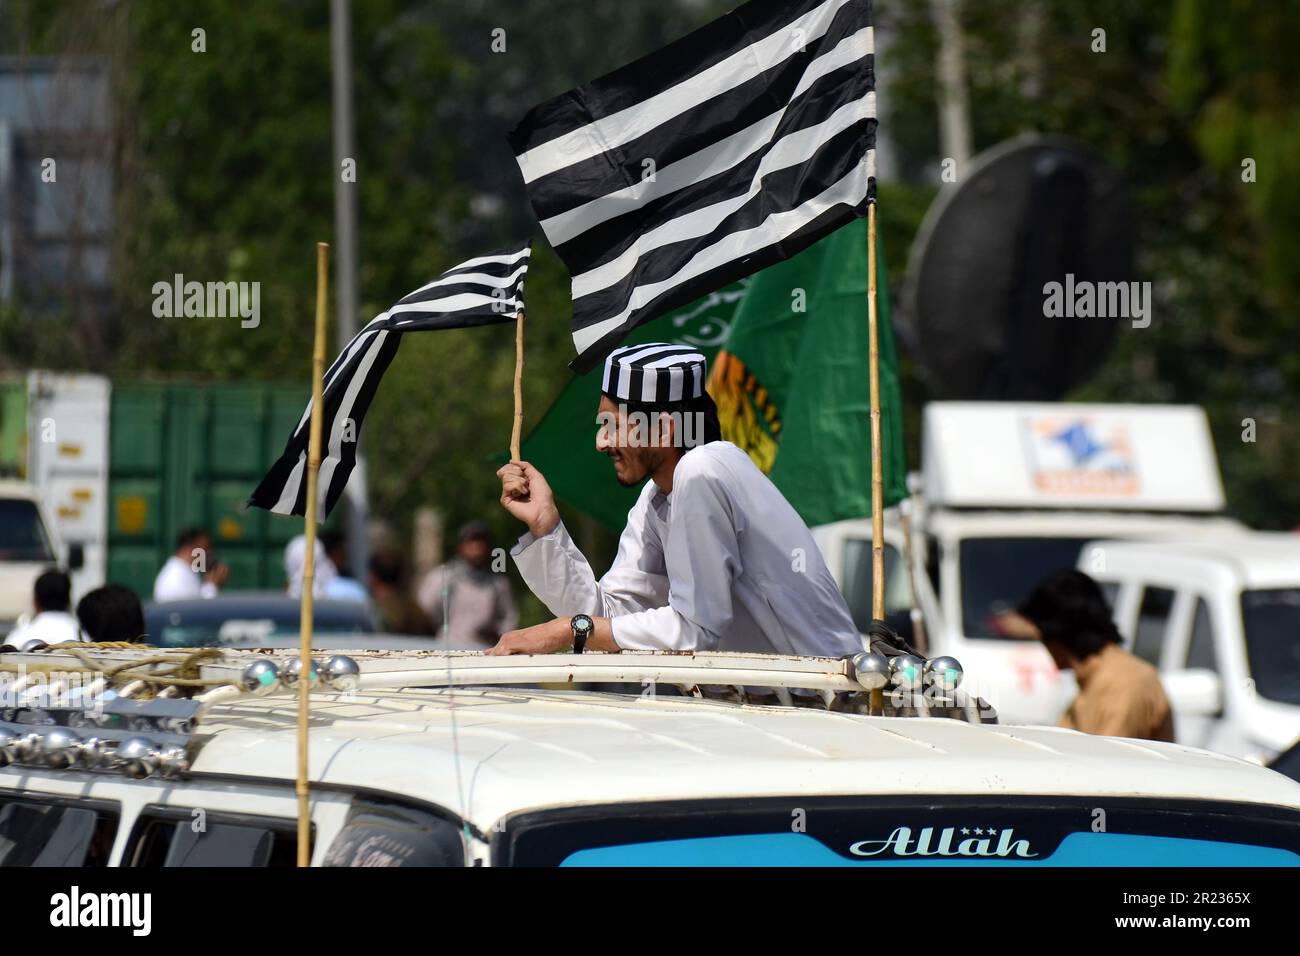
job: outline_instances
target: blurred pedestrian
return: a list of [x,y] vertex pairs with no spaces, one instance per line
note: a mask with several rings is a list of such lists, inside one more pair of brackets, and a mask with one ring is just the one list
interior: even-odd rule
[[[313,583],[313,596],[321,599],[365,602],[368,598],[365,588],[353,579],[340,577],[337,566],[329,557],[321,538],[316,538],[314,552]],[[287,593],[292,597],[301,597],[306,554],[306,539],[304,535],[298,535],[289,542],[285,549],[284,560]]]
[[1076,569],[1055,573],[1039,584],[1019,608],[1018,615],[1031,625],[1059,668],[1074,670],[1080,691],[1058,724],[1091,734],[1169,741],[1174,739],[1171,709],[1155,667],[1121,648],[1121,639],[1102,590],[1094,580]]
[[176,549],[160,569],[154,583],[153,601],[160,602],[214,597],[229,578],[229,567],[223,563],[209,563],[212,555],[212,538],[203,528],[191,527],[183,530],[178,537]]
[[518,614],[507,576],[491,569],[492,541],[487,523],[477,519],[464,525],[459,531],[456,557],[429,572],[420,585],[417,600],[432,622],[435,634],[447,636],[452,646],[470,648],[494,646],[501,635],[517,627]]
[[77,618],[69,613],[71,586],[68,575],[56,569],[50,569],[39,575],[34,583],[33,596],[34,616],[18,625],[5,639],[5,644],[21,651],[37,649],[42,646],[84,640]]
[[88,592],[77,604],[76,613],[82,629],[90,641],[144,643],[147,635],[141,602],[135,592],[129,588],[118,584],[109,584]]
[[341,530],[329,529],[321,533],[321,539],[327,556],[336,569],[337,575],[332,584],[333,599],[365,601],[370,598],[364,584],[356,579],[352,572],[351,557],[347,547],[346,535]]
[[369,563],[371,596],[379,613],[384,632],[392,634],[425,635],[432,633],[432,627],[428,616],[410,596],[404,586],[404,565],[400,556],[391,552],[378,552],[372,555]]

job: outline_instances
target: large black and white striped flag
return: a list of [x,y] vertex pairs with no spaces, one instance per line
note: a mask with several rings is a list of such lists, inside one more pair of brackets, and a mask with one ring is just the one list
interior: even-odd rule
[[870,0],[753,0],[656,53],[531,109],[510,136],[533,208],[548,238],[572,273],[574,369],[588,372],[635,326],[794,254],[864,212],[874,198],[876,106],[874,88],[874,46]]
[[[361,423],[382,377],[397,352],[404,334],[418,331],[452,329],[513,321],[523,307],[523,291],[532,243],[466,261],[408,295],[362,328],[330,366],[323,378],[322,456],[318,478],[319,518],[325,518],[337,502],[356,463],[356,449]],[[310,435],[311,401],[281,455],[250,497],[248,505],[287,515],[305,515],[307,453]]]

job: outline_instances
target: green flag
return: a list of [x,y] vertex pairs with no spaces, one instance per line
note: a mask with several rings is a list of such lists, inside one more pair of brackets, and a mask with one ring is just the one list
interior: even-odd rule
[[[661,340],[689,345],[704,353],[710,365],[709,391],[718,404],[724,438],[744,448],[810,526],[870,514],[871,465],[869,403],[866,221],[856,220],[798,255],[636,329],[623,344]],[[617,484],[609,461],[594,448],[600,369],[573,380],[522,445],[523,456],[542,471],[559,499],[620,530],[640,489],[626,489]],[[878,303],[885,503],[890,505],[905,496],[901,402],[883,256],[878,256]]]

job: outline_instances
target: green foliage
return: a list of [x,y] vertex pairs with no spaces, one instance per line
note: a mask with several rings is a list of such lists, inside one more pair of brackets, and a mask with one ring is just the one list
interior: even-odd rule
[[[332,155],[328,7],[314,2],[264,4],[252,10],[235,0],[206,0],[189,6],[182,18],[171,4],[131,3],[126,12],[133,67],[124,98],[137,142],[141,176],[123,185],[118,225],[129,241],[120,272],[119,307],[134,322],[119,357],[125,366],[217,378],[276,378],[301,375],[308,370],[314,298],[315,242],[332,237],[335,182],[341,177]],[[430,27],[394,30],[394,3],[356,4],[353,29],[360,56],[355,76],[357,109],[357,190],[362,242],[362,320],[421,282],[451,257],[438,220],[464,203],[441,144],[432,133],[430,117],[416,123],[410,104],[427,100],[453,66]],[[197,278],[260,282],[262,322],[256,330],[222,319],[153,320],[152,284],[175,273]],[[206,53],[192,51],[191,30],[206,30]]]
[[[1300,252],[1300,159],[1300,62],[1294,53],[1300,38],[1300,3],[1279,2],[1264,13],[1257,3],[1229,2],[1225,16],[1220,5],[1203,0],[1179,0],[1172,25],[1169,76],[1172,101],[1191,122],[1196,141],[1208,163],[1228,180],[1239,179],[1235,198],[1246,207],[1259,230],[1260,253],[1268,284],[1279,308],[1293,313],[1300,304],[1300,271],[1294,267]],[[1243,163],[1254,161],[1254,182],[1245,182]]]
[[[1293,480],[1300,462],[1300,351],[1296,349],[1297,246],[1300,242],[1300,124],[1296,48],[1300,43],[1298,4],[1181,0],[1176,4],[1100,0],[1042,3],[1032,0],[970,0],[962,5],[967,75],[975,151],[1030,131],[1070,136],[1088,144],[1126,177],[1138,217],[1138,278],[1153,282],[1154,320],[1147,330],[1122,326],[1115,352],[1097,377],[1071,397],[1104,402],[1185,402],[1205,406],[1215,434],[1232,512],[1249,523],[1265,527],[1293,527],[1300,517],[1300,486]],[[889,48],[891,78],[888,123],[902,169],[912,176],[938,179],[934,65],[937,45],[929,4],[878,0],[879,16],[900,30]],[[923,402],[925,390],[904,365],[905,402]],[[1241,161],[1248,156],[1257,160],[1258,182],[1243,183]],[[1259,441],[1242,442],[1243,419],[1257,421]],[[1093,30],[1105,29],[1106,52],[1093,52]],[[899,251],[891,249],[891,266],[901,275]]]

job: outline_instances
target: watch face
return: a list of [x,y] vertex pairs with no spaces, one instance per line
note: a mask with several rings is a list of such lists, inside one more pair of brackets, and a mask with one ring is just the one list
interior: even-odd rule
[[592,629],[593,625],[591,618],[585,615],[577,615],[572,618],[571,625],[574,631],[580,634],[587,634]]

